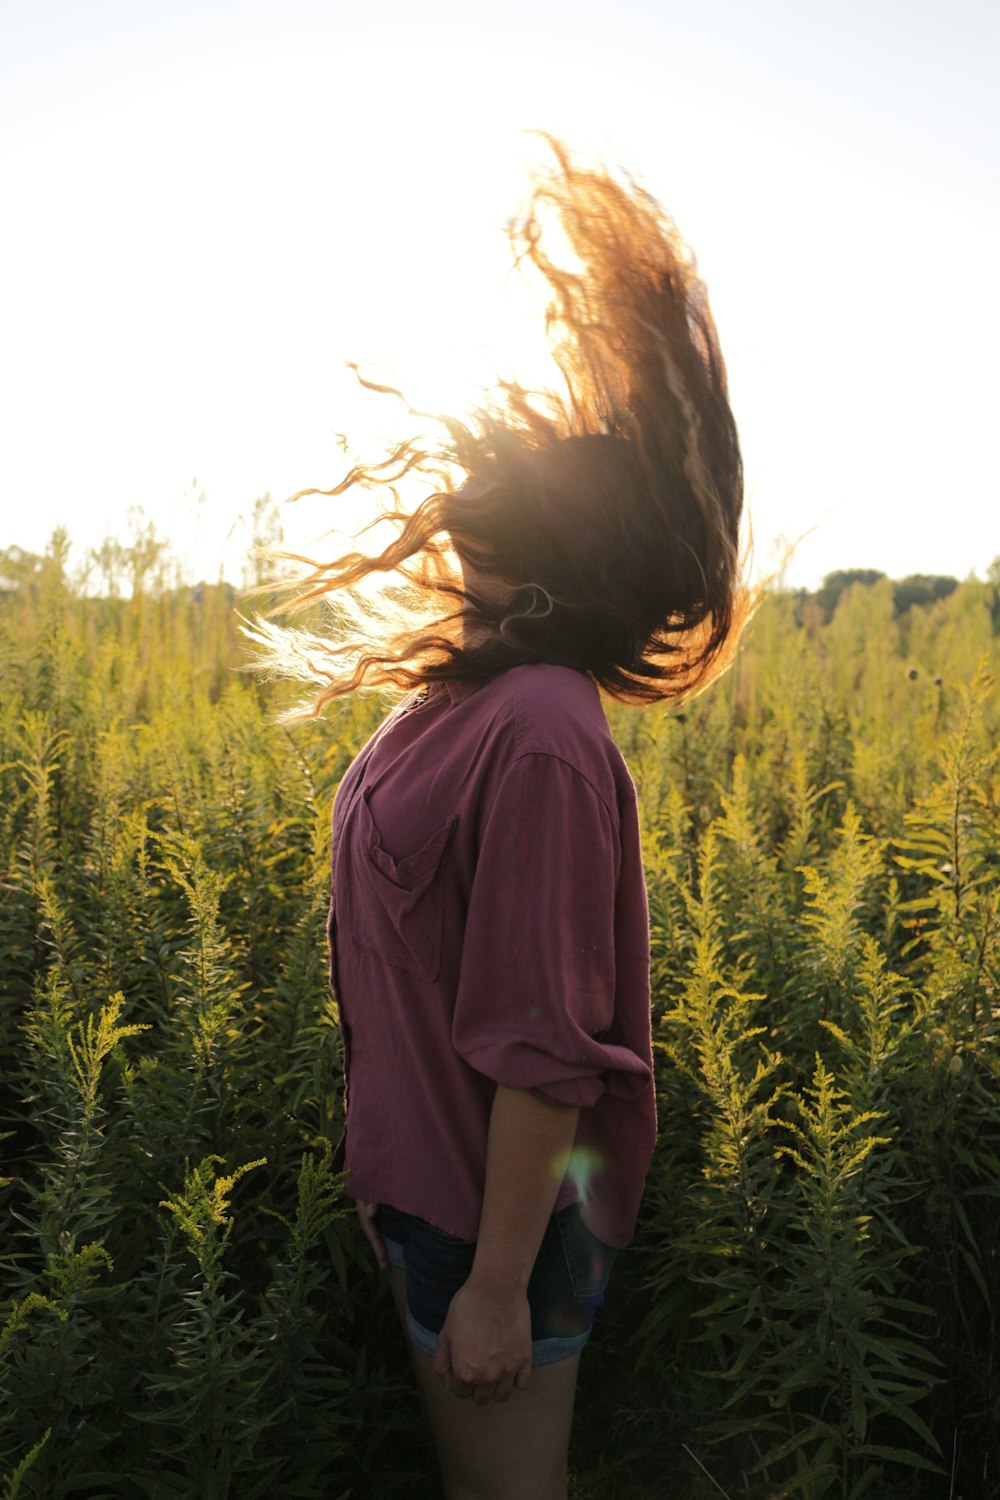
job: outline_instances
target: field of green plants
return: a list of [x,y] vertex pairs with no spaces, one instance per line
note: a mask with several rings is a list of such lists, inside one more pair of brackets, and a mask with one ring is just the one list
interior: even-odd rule
[[[1000,1494],[1000,779],[997,766],[1000,569],[941,598],[907,605],[887,578],[853,585],[831,603],[778,590],[758,610],[734,669],[684,710],[606,708],[639,790],[653,939],[653,1017],[661,1130],[635,1243],[619,1257],[605,1310],[581,1367],[571,1493],[578,1500],[924,1500],[987,1500]],[[0,589],[0,1474],[3,1498],[430,1500],[438,1493],[393,1309],[327,1164],[340,1127],[338,1034],[325,950],[331,805],[342,774],[387,707],[363,696],[316,724],[275,727],[286,692],[233,670],[242,658],[231,589],[154,588],[140,571],[132,597],[93,597],[72,586],[61,544]]]

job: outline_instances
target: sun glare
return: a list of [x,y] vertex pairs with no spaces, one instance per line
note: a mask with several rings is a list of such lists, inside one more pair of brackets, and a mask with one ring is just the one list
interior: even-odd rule
[[[987,432],[991,342],[974,331],[996,321],[995,235],[931,206],[964,269],[950,284],[947,326],[914,325],[923,271],[912,252],[930,207],[731,119],[692,96],[649,90],[612,69],[515,51],[431,47],[343,49],[332,86],[330,54],[288,51],[188,75],[13,148],[0,158],[0,190],[24,229],[2,246],[4,283],[24,290],[8,310],[0,398],[8,417],[5,487],[23,500],[17,542],[40,550],[59,521],[84,548],[120,526],[128,506],[140,503],[204,577],[241,575],[239,521],[260,497],[335,486],[356,458],[368,462],[419,424],[400,400],[362,390],[347,366],[402,391],[413,410],[463,416],[504,376],[532,389],[563,389],[545,339],[543,290],[514,271],[505,225],[523,209],[532,169],[552,159],[538,131],[554,132],[583,157],[625,168],[657,196],[696,252],[718,325],[753,498],[758,549],[822,523],[803,552],[811,575],[859,561],[851,518],[864,505],[866,560],[879,567],[918,568],[926,525],[899,535],[892,497],[972,496],[981,488],[982,447],[945,443],[947,431]],[[376,509],[358,490],[335,499],[306,498],[284,509],[288,546],[303,553],[332,527],[348,538]],[[963,382],[937,382],[934,431],[924,422],[919,446],[904,439],[927,394],[923,372],[936,358],[964,371]],[[967,504],[948,533],[965,556],[981,523]],[[201,496],[194,528],[178,498],[193,489]],[[419,480],[400,489],[408,509],[423,495]],[[851,226],[851,254],[829,225]],[[858,357],[860,340],[883,353]]]

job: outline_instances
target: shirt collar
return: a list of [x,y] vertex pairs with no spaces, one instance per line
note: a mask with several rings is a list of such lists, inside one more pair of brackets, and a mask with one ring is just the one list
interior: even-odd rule
[[462,701],[478,689],[483,684],[477,680],[445,680],[441,685],[446,693],[448,698],[452,704]]

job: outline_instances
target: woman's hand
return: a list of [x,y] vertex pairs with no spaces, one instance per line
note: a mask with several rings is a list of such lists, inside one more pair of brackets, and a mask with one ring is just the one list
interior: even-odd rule
[[362,1200],[355,1200],[357,1210],[362,1230],[371,1247],[380,1270],[385,1272],[390,1267],[385,1244],[377,1225],[378,1204],[374,1203],[367,1203]]
[[433,1368],[457,1397],[471,1397],[476,1405],[486,1405],[492,1400],[505,1401],[515,1389],[524,1389],[531,1374],[531,1319],[526,1293],[496,1296],[470,1278],[452,1299],[438,1342]]

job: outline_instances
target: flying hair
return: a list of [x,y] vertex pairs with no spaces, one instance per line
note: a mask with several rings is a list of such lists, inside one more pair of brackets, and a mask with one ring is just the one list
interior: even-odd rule
[[[499,379],[483,405],[460,418],[426,413],[444,432],[439,442],[402,436],[378,463],[356,463],[332,489],[301,489],[289,501],[311,494],[337,498],[356,485],[372,491],[396,538],[374,555],[355,549],[328,561],[287,553],[270,554],[306,570],[261,586],[277,602],[241,627],[257,649],[247,670],[309,682],[312,694],[281,716],[286,720],[319,715],[331,701],[361,690],[402,691],[445,679],[484,680],[521,662],[554,662],[587,672],[608,698],[635,705],[689,697],[715,680],[728,664],[761,591],[746,586],[739,544],[744,471],[717,332],[693,253],[655,198],[627,174],[579,163],[558,138],[540,131],[556,161],[533,176],[525,210],[508,228],[516,265],[535,267],[549,287],[546,334],[566,391],[528,391],[514,379]],[[402,508],[398,486],[415,475],[430,489],[413,511]],[[275,622],[310,609],[323,615],[320,629]],[[364,389],[405,399],[401,390],[366,379],[351,366]],[[374,572],[391,576],[376,597],[357,586]],[[558,258],[550,244],[552,215],[571,254]],[[491,585],[480,590],[464,582],[470,571]]]

